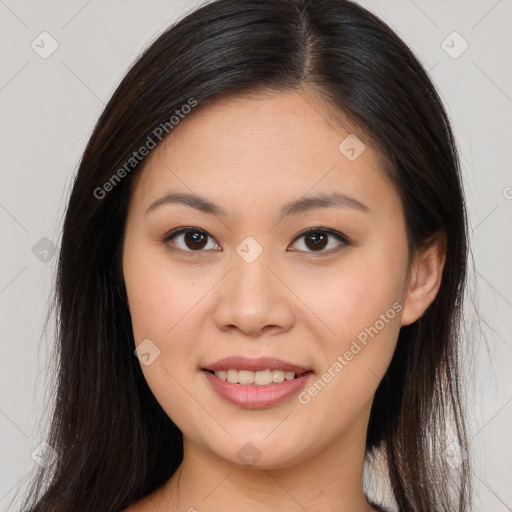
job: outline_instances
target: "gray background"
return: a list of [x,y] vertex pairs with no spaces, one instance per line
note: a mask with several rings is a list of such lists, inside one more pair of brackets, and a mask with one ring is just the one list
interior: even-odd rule
[[[63,215],[72,179],[84,146],[106,101],[137,54],[171,22],[201,3],[183,0],[151,1],[28,1],[0,0],[0,71],[1,159],[0,220],[2,246],[0,265],[1,358],[0,365],[0,512],[18,510],[15,494],[23,488],[36,461],[47,427],[42,419],[52,397],[48,395],[51,337],[42,334],[56,261],[51,244],[58,246]],[[452,119],[461,154],[469,210],[475,270],[471,275],[470,288],[480,319],[471,304],[467,309],[469,347],[467,354],[468,381],[466,386],[475,469],[475,511],[496,512],[512,510],[510,421],[512,417],[512,328],[512,229],[512,177],[510,162],[512,95],[511,55],[512,51],[512,0],[380,0],[360,2],[390,24],[417,54],[441,92]],[[53,43],[59,47],[47,57]]]

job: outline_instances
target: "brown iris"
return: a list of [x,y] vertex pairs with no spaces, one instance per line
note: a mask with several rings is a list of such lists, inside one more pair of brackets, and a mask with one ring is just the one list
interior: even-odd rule
[[[328,238],[327,234],[319,232],[315,232],[308,234],[305,238],[305,243],[308,248],[313,250],[322,249],[326,246]],[[309,240],[313,243],[308,243]]]
[[197,231],[187,231],[184,236],[185,244],[191,249],[197,250],[202,249],[206,245],[208,236],[204,233]]

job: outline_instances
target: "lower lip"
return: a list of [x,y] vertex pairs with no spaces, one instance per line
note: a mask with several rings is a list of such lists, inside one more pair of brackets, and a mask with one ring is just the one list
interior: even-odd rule
[[216,392],[223,398],[229,402],[238,406],[253,409],[258,409],[271,407],[279,404],[285,401],[300,391],[305,385],[312,372],[307,372],[298,377],[291,380],[286,380],[281,383],[274,383],[262,386],[258,385],[250,385],[234,384],[219,378],[206,370],[201,371],[206,377]]

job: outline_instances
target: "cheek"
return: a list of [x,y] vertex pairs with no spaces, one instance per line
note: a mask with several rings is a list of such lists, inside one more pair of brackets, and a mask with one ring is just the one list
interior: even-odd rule
[[320,403],[330,403],[354,414],[362,404],[370,400],[391,361],[400,329],[403,291],[407,269],[407,246],[398,242],[391,251],[388,244],[382,243],[380,251],[377,244],[367,250],[354,250],[338,267],[327,274],[319,268],[308,279],[308,283],[315,283],[315,287],[303,288],[304,301],[315,315],[310,315],[310,330],[317,333],[322,332],[324,336],[316,336],[316,352],[321,354],[322,370],[320,376],[321,382],[304,397],[305,401],[314,396],[318,389],[323,389],[323,382],[327,383],[326,392],[322,391],[323,398],[313,406],[318,414]]
[[[388,258],[383,254],[374,253],[358,253],[346,258],[338,267],[327,273],[322,269],[314,269],[309,275],[302,292],[306,303],[318,317],[323,320],[333,333],[336,339],[339,335],[343,340],[350,336],[356,336],[358,332],[372,325],[396,303],[401,303],[406,273],[406,256],[398,261],[395,256]],[[399,324],[395,308],[389,315],[395,322]]]
[[200,355],[197,341],[205,337],[200,333],[204,326],[206,300],[208,292],[215,284],[213,276],[180,269],[169,264],[165,257],[149,250],[145,251],[127,245],[124,266],[124,275],[136,347],[148,338],[152,343],[148,345],[158,355],[150,365],[144,365],[141,358],[141,367],[149,386],[168,414],[173,414],[186,404],[187,398],[182,386],[185,382],[189,381],[192,374],[200,365]]
[[[401,301],[406,262],[374,253],[367,256],[359,253],[357,258],[346,259],[344,265],[337,270],[336,274],[320,280],[320,273],[317,274],[317,284],[323,282],[324,286],[315,288],[315,292],[309,292],[307,305],[317,314],[310,317],[310,331],[328,333],[325,337],[315,336],[316,353],[321,354],[322,367],[313,383],[299,398],[327,435],[335,435],[352,421],[371,400],[391,361],[399,332],[402,307]],[[325,425],[329,426],[330,431],[325,431]]]
[[199,364],[197,340],[201,339],[200,331],[203,327],[205,313],[202,299],[214,283],[206,277],[195,276],[171,266],[160,257],[127,245],[124,263],[124,275],[135,342],[137,346],[149,339],[153,345],[148,345],[151,353],[151,363],[146,365],[141,358],[141,369],[148,385],[155,397],[169,417],[181,428],[187,428],[187,424],[201,421],[201,408],[192,405],[189,389],[192,375]]
[[132,249],[127,244],[124,262],[124,275],[129,305],[136,342],[141,337],[153,337],[164,342],[172,337],[173,333],[180,328],[180,324],[188,322],[188,316],[193,316],[195,307],[199,302],[204,294],[207,286],[203,278],[196,278],[188,272],[184,273],[177,268],[170,265],[164,256],[156,255],[150,251]]

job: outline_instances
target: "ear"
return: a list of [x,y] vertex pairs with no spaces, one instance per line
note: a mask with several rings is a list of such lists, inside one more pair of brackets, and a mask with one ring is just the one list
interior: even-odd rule
[[442,275],[446,257],[446,238],[444,233],[439,233],[427,247],[418,251],[414,257],[411,266],[407,287],[405,291],[404,306],[401,322],[402,326],[409,325],[419,319],[423,314],[435,298],[441,285]]

